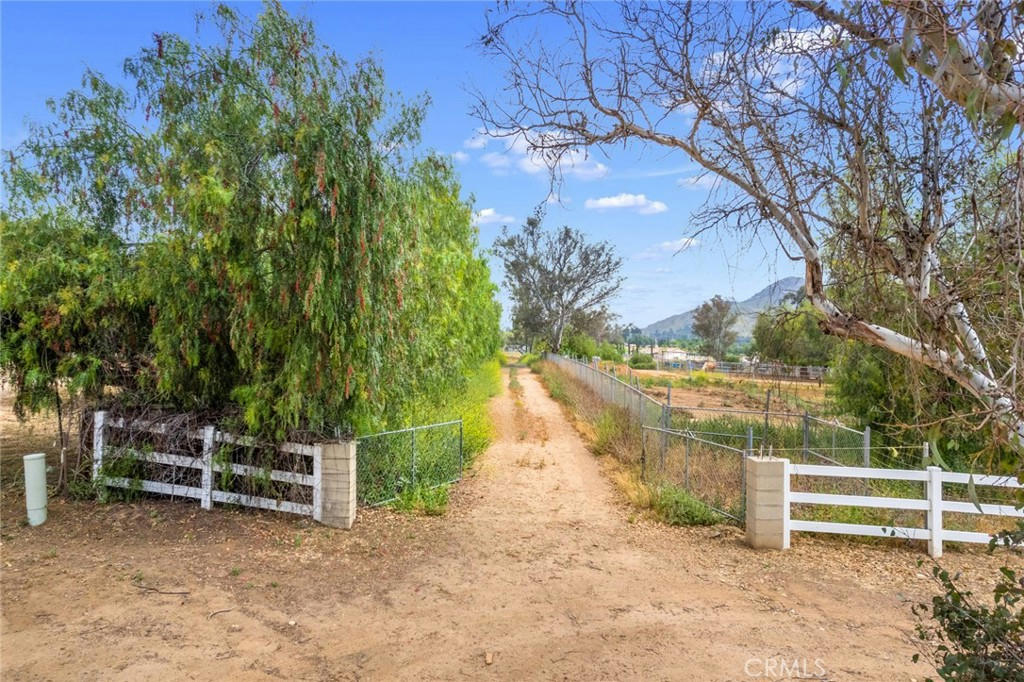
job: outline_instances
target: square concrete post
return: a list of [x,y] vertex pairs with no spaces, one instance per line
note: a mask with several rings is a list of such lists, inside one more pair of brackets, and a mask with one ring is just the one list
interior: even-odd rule
[[790,545],[789,460],[780,458],[753,456],[745,458],[746,486],[746,539],[748,544],[755,548],[788,549]]
[[326,525],[348,529],[352,527],[356,517],[356,487],[357,483],[356,462],[356,440],[316,444],[320,451],[320,476],[314,485],[320,485],[320,494],[314,496],[314,518],[319,513],[319,521]]

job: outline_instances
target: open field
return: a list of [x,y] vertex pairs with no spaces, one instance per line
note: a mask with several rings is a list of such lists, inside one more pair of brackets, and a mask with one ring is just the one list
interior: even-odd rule
[[700,407],[724,407],[764,411],[767,391],[772,390],[771,410],[802,413],[805,408],[814,413],[822,413],[827,400],[827,384],[820,385],[814,382],[782,381],[749,378],[710,372],[672,372],[660,370],[630,370],[626,364],[616,365],[616,376],[624,380],[630,374],[639,379],[644,392],[662,402],[666,400],[667,390],[665,384],[672,383],[672,404]]
[[[491,404],[499,434],[468,478],[454,489],[446,518],[417,517],[365,509],[352,532],[332,530],[293,516],[221,509],[204,513],[193,503],[152,500],[131,504],[54,501],[44,527],[24,527],[22,499],[15,486],[5,486],[2,502],[3,604],[0,672],[4,679],[442,679],[779,679],[762,673],[780,660],[803,660],[811,673],[819,661],[829,680],[920,680],[929,670],[909,660],[915,651],[909,604],[932,594],[928,564],[919,546],[877,546],[800,537],[788,553],[754,551],[732,527],[674,529],[639,517],[604,476],[602,460],[595,457],[534,374],[520,370],[521,399],[507,390]],[[979,591],[988,589],[997,559],[972,551],[951,553],[945,561]]]

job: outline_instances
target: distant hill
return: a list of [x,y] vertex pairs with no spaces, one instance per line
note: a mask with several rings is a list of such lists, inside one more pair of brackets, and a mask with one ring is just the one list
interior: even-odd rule
[[[740,315],[734,327],[741,339],[749,339],[752,335],[758,313],[779,304],[787,294],[798,291],[804,287],[804,279],[797,277],[787,277],[771,284],[746,300],[734,302],[734,307]],[[664,319],[644,327],[641,333],[659,340],[692,337],[692,325],[696,308]]]

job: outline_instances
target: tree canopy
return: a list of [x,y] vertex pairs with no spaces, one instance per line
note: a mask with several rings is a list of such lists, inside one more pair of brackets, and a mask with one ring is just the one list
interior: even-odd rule
[[0,292],[4,334],[3,370],[16,378],[21,405],[34,406],[42,388],[122,386],[119,399],[193,409],[237,409],[253,430],[280,435],[293,428],[360,430],[405,420],[409,403],[459,383],[467,370],[495,351],[499,340],[498,311],[486,261],[477,252],[477,234],[450,165],[439,157],[407,158],[417,143],[427,100],[400,101],[386,89],[381,68],[370,59],[349,65],[318,41],[310,21],[290,16],[279,4],[268,4],[254,21],[221,4],[201,25],[214,34],[191,42],[172,34],[154,34],[154,44],[124,62],[129,91],[88,70],[81,88],[52,103],[53,121],[34,127],[28,141],[10,154],[3,176],[11,194],[3,213],[4,271]]
[[727,351],[736,342],[737,334],[732,328],[738,318],[733,302],[717,295],[700,305],[694,313],[692,329],[695,336],[699,339],[702,352],[709,354],[719,360],[724,359]]
[[[1020,83],[1022,16],[1014,2],[961,3],[952,8],[933,2],[831,4],[807,2],[694,3],[593,5],[552,3],[540,8],[509,7],[493,12],[480,45],[506,70],[504,93],[479,100],[478,113],[490,131],[527,138],[531,149],[557,172],[558,163],[585,150],[634,142],[679,152],[725,181],[697,219],[699,229],[738,229],[775,235],[785,254],[806,264],[805,292],[829,333],[883,348],[954,381],[978,408],[972,419],[991,425],[994,436],[1024,451],[1024,398],[1018,373],[1024,364],[1024,309],[1020,296],[1024,157],[1011,137],[1023,110]],[[878,316],[871,297],[842,302],[830,293],[829,254],[841,253],[857,264],[858,276],[880,295],[895,295],[904,313],[898,317]],[[998,169],[999,182],[986,181],[999,154],[1014,160]]]
[[603,327],[608,319],[606,305],[617,292],[623,279],[618,275],[622,260],[615,255],[613,247],[608,242],[588,243],[583,233],[567,226],[553,232],[545,231],[542,225],[543,215],[539,210],[518,232],[511,232],[506,225],[494,246],[494,252],[503,261],[506,283],[513,301],[513,325],[528,339],[543,338],[552,350],[557,351],[561,348],[566,331],[574,320],[582,332],[596,323]]

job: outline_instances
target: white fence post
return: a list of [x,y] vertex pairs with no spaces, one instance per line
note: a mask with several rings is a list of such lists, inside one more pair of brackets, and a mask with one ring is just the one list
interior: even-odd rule
[[202,496],[200,499],[201,507],[206,510],[212,509],[213,471],[213,454],[215,443],[215,426],[209,425],[204,427],[203,434],[202,468],[201,481]]
[[102,465],[104,445],[106,411],[95,411],[94,416],[93,449],[93,482],[98,482]]
[[930,557],[935,558],[942,557],[943,534],[942,511],[942,471],[940,467],[934,466],[928,466],[927,497],[929,505],[927,513],[929,536],[928,544]]

